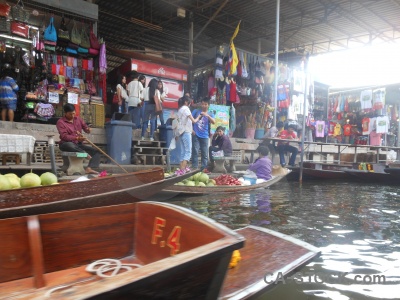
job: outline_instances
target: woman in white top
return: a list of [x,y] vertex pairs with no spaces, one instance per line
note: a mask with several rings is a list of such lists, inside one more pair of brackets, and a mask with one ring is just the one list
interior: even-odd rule
[[191,170],[187,166],[187,165],[191,157],[192,143],[192,139],[191,137],[193,128],[192,125],[193,123],[197,123],[200,118],[200,114],[196,119],[192,116],[191,112],[188,106],[191,101],[189,97],[185,96],[180,98],[178,104],[180,108],[179,109],[177,115],[178,124],[178,128],[174,131],[176,135],[175,137],[176,141],[180,144],[180,169],[176,173],[177,175],[181,175]]
[[127,88],[126,81],[126,76],[122,76],[121,80],[120,81],[116,86],[118,98],[118,106],[119,110],[117,110],[121,113],[127,113],[128,111],[126,103],[127,99],[128,101],[128,96],[126,88]]
[[143,98],[143,91],[144,89],[142,84],[138,79],[139,75],[136,71],[132,73],[132,78],[133,80],[128,84],[127,88],[129,97],[128,98],[128,112],[131,116],[132,120],[132,123],[136,125],[136,129],[141,127],[140,120],[140,109],[142,104]]

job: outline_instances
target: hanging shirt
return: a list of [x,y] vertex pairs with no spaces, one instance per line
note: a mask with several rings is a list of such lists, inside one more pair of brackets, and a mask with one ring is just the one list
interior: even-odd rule
[[368,128],[368,134],[372,132],[374,130],[376,130],[376,117],[374,118],[370,118],[370,120]]
[[383,108],[385,104],[385,88],[381,88],[373,91],[373,107],[376,111],[377,110],[383,109]]
[[382,116],[384,117],[377,117],[376,122],[376,132],[379,133],[388,133],[389,131],[390,126],[389,119],[387,116]]
[[377,131],[372,131],[370,134],[370,145],[373,146],[381,146],[381,138],[382,134],[380,133],[375,132]]
[[360,96],[361,106],[362,109],[371,109],[372,107],[372,90],[366,90],[362,91]]
[[315,130],[315,136],[318,137],[324,137],[325,131],[325,122],[323,121],[316,121]]
[[362,119],[362,134],[364,135],[368,135],[370,133],[369,126],[370,122],[370,118],[366,117]]
[[342,135],[341,134],[341,125],[338,123],[337,122],[334,128],[334,132],[333,135],[336,136]]
[[336,123],[331,121],[329,123],[329,129],[328,133],[329,135],[333,135],[334,133],[334,131]]
[[347,124],[343,126],[343,132],[344,136],[350,136],[351,134],[352,125],[348,124]]

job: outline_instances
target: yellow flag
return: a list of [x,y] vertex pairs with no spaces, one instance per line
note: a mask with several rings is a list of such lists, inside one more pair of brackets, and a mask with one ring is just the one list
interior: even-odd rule
[[232,43],[234,38],[236,37],[239,31],[239,27],[241,22],[241,20],[240,20],[236,28],[230,41],[230,43]]
[[238,60],[239,62],[236,50],[233,42],[231,42],[230,47],[230,64],[231,62],[230,70],[230,74],[236,74],[237,70]]

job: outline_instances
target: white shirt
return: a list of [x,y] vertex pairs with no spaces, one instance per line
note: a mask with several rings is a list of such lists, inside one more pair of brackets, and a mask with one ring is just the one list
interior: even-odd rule
[[387,116],[382,116],[384,117],[377,117],[376,122],[376,133],[388,133],[389,131],[390,126],[389,119]]
[[141,101],[142,98],[143,100],[143,90],[144,90],[143,86],[141,82],[137,80],[133,80],[128,84],[127,89],[129,93],[128,104],[128,106],[131,106],[136,107]]
[[183,131],[186,132],[192,133],[192,129],[193,129],[191,120],[189,117],[191,114],[190,109],[185,105],[179,109],[179,110],[177,114],[178,121],[183,128]]
[[372,107],[372,90],[366,90],[362,91],[360,96],[361,108],[364,109],[371,109]]
[[143,91],[143,98],[145,102],[149,101],[149,87],[146,87]]
[[121,94],[120,94],[123,99],[127,99],[128,98],[127,91],[123,88],[121,84],[118,84],[117,86],[117,90],[119,89],[121,90]]

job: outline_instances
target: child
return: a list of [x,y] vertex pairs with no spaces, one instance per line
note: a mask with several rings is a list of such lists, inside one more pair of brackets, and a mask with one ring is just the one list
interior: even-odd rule
[[249,170],[255,172],[257,176],[258,179],[270,180],[272,177],[272,163],[270,159],[268,157],[269,151],[267,147],[263,146],[260,146],[256,149],[259,154],[259,158],[255,160],[255,162],[249,166]]

